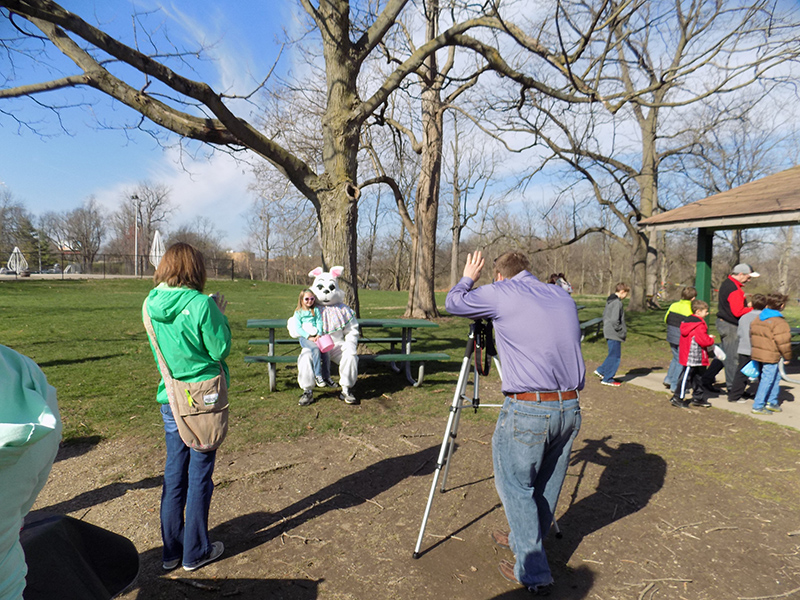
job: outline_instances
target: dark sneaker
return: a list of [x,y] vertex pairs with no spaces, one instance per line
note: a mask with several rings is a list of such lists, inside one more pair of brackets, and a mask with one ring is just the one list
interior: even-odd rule
[[326,387],[326,383],[324,379],[323,378],[319,376],[315,376],[315,381],[316,387],[322,388]]
[[670,403],[674,406],[680,408],[687,408],[687,410],[690,406],[690,404],[686,399],[682,400],[679,398],[673,397],[670,399]]
[[211,549],[208,556],[195,565],[190,567],[184,566],[183,569],[189,572],[194,571],[218,559],[224,553],[224,546],[222,542],[217,541],[212,543]]
[[339,398],[349,405],[356,405],[360,404],[359,400],[348,390],[343,389],[339,396]]
[[600,382],[602,383],[600,384],[608,386],[618,387],[622,385],[622,383],[616,380],[612,379],[613,380],[605,381],[606,380]]
[[335,388],[339,386],[330,378],[330,377],[322,379],[324,380],[325,386],[331,388]]
[[491,537],[495,544],[501,548],[510,549],[508,537],[508,533],[503,531],[495,530],[491,532]]
[[767,411],[775,413],[782,412],[782,408],[778,405],[773,405],[769,404],[765,407]]
[[712,407],[712,404],[705,400],[692,400],[691,403],[692,406],[697,407],[708,408]]
[[740,403],[742,404],[747,402],[747,400],[743,397],[739,397],[741,398],[735,399],[728,398],[728,402],[731,403]]
[[175,560],[166,561],[162,562],[162,566],[163,570],[167,571],[171,571],[178,567],[182,559],[173,559]]
[[298,403],[299,406],[308,406],[314,402],[313,391],[309,389],[304,391],[299,400]]
[[767,407],[763,408],[755,408],[751,409],[752,414],[764,415],[768,415],[773,414],[768,410],[765,408]]

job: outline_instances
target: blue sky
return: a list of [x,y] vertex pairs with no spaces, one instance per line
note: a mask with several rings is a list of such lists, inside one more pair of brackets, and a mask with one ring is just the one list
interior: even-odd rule
[[[209,159],[201,149],[194,158],[181,155],[177,147],[164,149],[145,133],[97,128],[97,119],[116,127],[132,121],[133,112],[92,90],[76,90],[38,96],[44,101],[87,100],[94,102],[92,110],[74,109],[60,112],[69,133],[61,133],[56,117],[46,111],[37,110],[30,99],[0,100],[0,110],[12,109],[20,118],[28,120],[49,135],[43,137],[19,127],[11,118],[0,114],[0,183],[34,214],[74,209],[91,195],[109,211],[119,206],[125,191],[144,181],[167,184],[172,190],[172,202],[178,207],[169,224],[172,229],[199,216],[210,218],[231,248],[239,248],[244,237],[244,212],[254,198],[247,188],[252,181],[248,167],[219,152]],[[60,4],[93,24],[97,25],[127,44],[132,44],[132,14],[136,11],[160,11],[148,17],[148,24],[165,27],[176,44],[195,48],[200,42],[211,46],[210,55],[216,60],[202,64],[200,73],[187,70],[178,71],[189,78],[205,80],[216,89],[237,92],[251,91],[256,80],[265,77],[280,51],[275,39],[283,27],[291,28],[294,3],[289,0],[217,2],[213,0],[162,2],[150,0],[66,0]],[[45,80],[57,76],[25,67],[14,84]],[[252,118],[251,105],[233,106],[241,117]],[[10,25],[6,19],[0,22],[0,36],[9,35]],[[76,66],[62,60],[57,65],[67,65],[69,75],[79,72]],[[50,46],[50,56],[58,56]]]

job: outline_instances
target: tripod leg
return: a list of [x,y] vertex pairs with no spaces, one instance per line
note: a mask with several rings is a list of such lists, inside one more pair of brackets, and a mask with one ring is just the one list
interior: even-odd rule
[[[440,492],[444,493],[448,477],[451,461],[453,454],[458,433],[458,428],[460,423],[461,409],[456,414],[454,425],[451,432],[447,458],[445,463]],[[479,374],[477,369],[470,367],[468,363],[467,368],[467,377],[465,380],[459,396],[459,407],[463,406],[463,402],[466,398],[466,388],[468,385],[469,372],[471,371],[473,375],[473,397],[477,400],[479,393]]]
[[440,472],[445,463],[448,451],[454,425],[457,420],[460,413],[461,400],[467,381],[469,366],[469,356],[465,356],[462,362],[462,367],[460,372],[456,391],[450,408],[450,412],[445,432],[440,450],[434,475],[415,548],[413,558],[419,558],[422,541],[432,505]]

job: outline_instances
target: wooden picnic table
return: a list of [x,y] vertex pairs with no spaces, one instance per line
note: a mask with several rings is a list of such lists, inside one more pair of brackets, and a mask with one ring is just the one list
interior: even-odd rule
[[[449,360],[449,355],[442,353],[421,353],[412,351],[413,330],[424,328],[437,328],[439,324],[422,319],[383,318],[357,319],[360,330],[360,342],[388,343],[391,347],[390,353],[366,354],[359,355],[359,360],[368,360],[376,362],[387,362],[395,372],[400,372],[401,368],[398,364],[402,364],[407,380],[416,387],[421,384],[424,378],[425,361]],[[270,392],[276,390],[275,382],[277,362],[287,363],[296,361],[297,355],[277,355],[275,349],[277,344],[300,343],[295,339],[277,339],[275,330],[286,329],[287,319],[248,319],[247,328],[268,329],[268,340],[249,340],[248,344],[267,344],[269,353],[265,356],[245,356],[245,362],[265,362],[268,366]],[[364,334],[364,329],[389,330],[401,329],[400,337],[373,337]],[[415,379],[411,371],[411,362],[419,362],[418,377]],[[395,353],[394,348],[399,342],[401,351]]]

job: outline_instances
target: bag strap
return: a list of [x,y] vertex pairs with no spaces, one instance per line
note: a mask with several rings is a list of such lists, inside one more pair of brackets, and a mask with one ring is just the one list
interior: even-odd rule
[[155,348],[158,361],[159,369],[164,380],[167,393],[171,400],[172,391],[170,383],[173,379],[162,353],[153,328],[152,321],[149,315],[147,307],[147,299],[145,299],[143,307],[143,319],[146,330],[153,346]]
[[[145,299],[143,306],[143,319],[146,330],[155,349],[158,360],[159,369],[164,380],[168,397],[172,400],[171,396],[172,392],[172,387],[169,383],[174,380],[164,358],[160,348],[155,334],[150,316],[147,309],[147,299]],[[224,377],[224,371],[221,361],[219,362],[220,372]]]

